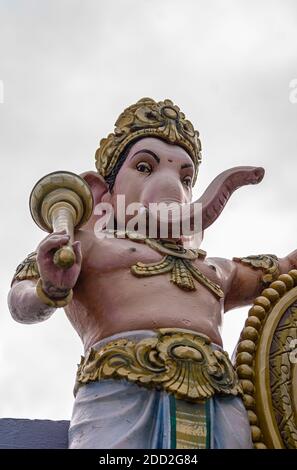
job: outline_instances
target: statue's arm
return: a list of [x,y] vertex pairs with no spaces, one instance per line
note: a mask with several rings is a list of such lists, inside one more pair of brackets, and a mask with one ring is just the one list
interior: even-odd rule
[[72,290],[75,285],[80,273],[82,257],[81,253],[80,242],[76,241],[72,245],[76,256],[76,260],[72,267],[68,269],[62,269],[56,266],[53,260],[54,254],[56,250],[69,242],[69,236],[62,232],[50,234],[39,245],[36,252],[31,253],[17,268],[11,284],[11,289],[8,296],[8,305],[12,316],[16,321],[24,323],[35,323],[45,320],[50,317],[57,307],[64,307],[71,301],[72,295]]
[[221,280],[222,285],[225,295],[224,307],[226,312],[232,309],[250,305],[257,296],[273,281],[277,279],[280,274],[285,274],[293,269],[297,269],[297,250],[283,258],[278,258],[274,255],[265,255],[249,256],[241,258],[234,258],[230,260],[219,258],[214,258],[209,261],[216,266],[218,275]]
[[10,312],[14,320],[18,322],[30,324],[40,322],[46,320],[54,313],[55,309],[43,303],[38,297],[36,293],[36,288],[37,280],[24,279],[20,281],[15,280],[13,283],[8,296],[8,304]]
[[281,264],[282,272],[287,273],[291,270],[296,269],[297,269],[297,250],[295,250],[281,260]]

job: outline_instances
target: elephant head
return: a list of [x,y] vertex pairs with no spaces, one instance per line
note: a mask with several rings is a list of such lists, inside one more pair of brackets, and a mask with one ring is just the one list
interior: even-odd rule
[[[82,175],[91,187],[96,205],[100,202],[108,202],[113,206],[116,219],[117,215],[116,200],[117,195],[124,195],[126,208],[131,203],[138,202],[148,210],[151,203],[176,203],[189,205],[188,217],[191,227],[193,224],[195,203],[191,202],[192,198],[192,183],[194,172],[194,165],[188,153],[180,146],[170,144],[160,139],[151,137],[146,137],[139,140],[128,148],[112,177],[106,180],[96,172],[87,172]],[[217,176],[202,195],[196,202],[200,203],[202,208],[202,231],[209,227],[219,216],[234,191],[244,185],[260,183],[264,175],[264,169],[260,167],[242,166],[229,169]],[[94,225],[94,216],[89,224]],[[132,217],[127,215],[127,221]]]

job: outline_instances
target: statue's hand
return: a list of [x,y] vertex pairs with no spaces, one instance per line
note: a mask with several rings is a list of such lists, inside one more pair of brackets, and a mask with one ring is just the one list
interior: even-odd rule
[[50,234],[40,243],[37,249],[37,262],[40,275],[42,282],[43,289],[48,296],[52,298],[62,298],[66,295],[68,291],[74,287],[76,283],[81,270],[82,257],[80,243],[79,241],[74,242],[72,246],[75,254],[76,260],[74,264],[69,269],[64,269],[56,265],[53,260],[54,255],[57,250],[69,242],[69,237],[64,231]]

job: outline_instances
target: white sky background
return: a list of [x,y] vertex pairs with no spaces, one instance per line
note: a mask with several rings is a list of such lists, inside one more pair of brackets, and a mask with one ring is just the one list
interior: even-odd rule
[[[35,226],[28,209],[29,194],[36,181],[48,172],[64,169],[79,173],[94,168],[94,154],[99,140],[113,130],[115,119],[124,108],[145,95],[160,100],[170,97],[179,105],[200,132],[203,146],[203,162],[195,192],[197,197],[218,173],[235,165],[263,165],[266,170],[265,180],[258,186],[244,187],[234,194],[220,218],[207,230],[202,248],[211,256],[231,257],[262,253],[274,253],[281,257],[297,248],[297,206],[296,202],[297,148],[297,105],[289,101],[289,82],[297,76],[297,2],[293,0],[121,0],[42,0],[0,0],[0,79],[4,84],[4,103],[0,105],[0,169],[1,173],[0,198],[1,229],[0,338],[0,417],[13,417],[69,419],[73,403],[72,390],[76,369],[82,350],[79,339],[61,309],[47,322],[35,325],[20,325],[11,319],[6,300],[11,278],[17,266],[45,235]],[[231,354],[246,317],[247,309],[231,311],[225,317],[224,344]]]

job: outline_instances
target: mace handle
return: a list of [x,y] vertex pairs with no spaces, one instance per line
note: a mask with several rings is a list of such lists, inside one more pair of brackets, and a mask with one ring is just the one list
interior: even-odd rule
[[64,201],[55,204],[52,206],[50,216],[52,222],[53,232],[59,232],[63,230],[70,236],[69,243],[56,251],[54,255],[53,260],[54,264],[61,268],[68,269],[74,265],[76,258],[73,248],[71,246],[74,240],[74,223],[76,215],[75,211],[73,206]]

